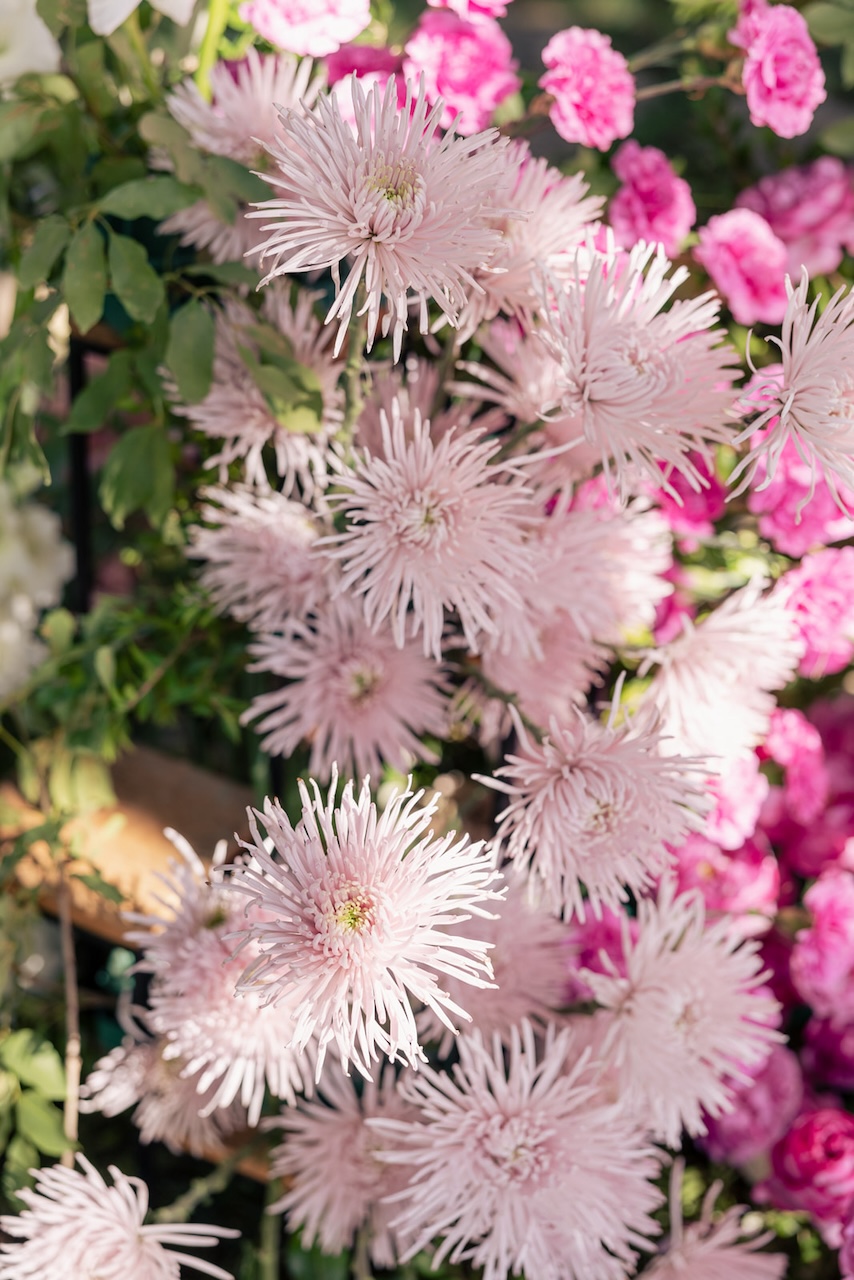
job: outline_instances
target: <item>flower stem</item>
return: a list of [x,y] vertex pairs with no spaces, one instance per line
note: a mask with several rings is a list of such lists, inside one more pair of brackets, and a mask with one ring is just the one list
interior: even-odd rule
[[76,963],[71,912],[71,898],[68,880],[68,859],[63,859],[60,869],[60,878],[58,899],[61,945],[64,974],[65,998],[66,1042],[65,1056],[66,1094],[64,1108],[64,1135],[69,1145],[62,1157],[62,1164],[66,1167],[74,1167],[74,1148],[78,1140],[79,1094],[81,1074],[81,1048]]
[[230,1183],[240,1162],[247,1156],[257,1151],[259,1140],[257,1135],[252,1141],[230,1154],[212,1169],[208,1175],[193,1180],[188,1190],[171,1204],[163,1207],[152,1214],[152,1220],[157,1223],[185,1223],[195,1210],[213,1196],[223,1191]]
[[281,1179],[271,1179],[267,1184],[265,1200],[265,1211],[262,1218],[259,1256],[260,1280],[280,1280],[280,1247],[282,1227],[280,1215],[268,1212],[269,1208],[282,1194]]
[[199,63],[194,77],[196,85],[203,97],[209,101],[211,97],[210,73],[217,61],[219,44],[228,22],[229,0],[210,0],[207,25],[199,53]]
[[695,76],[667,81],[639,88],[636,94],[637,101],[648,100],[676,92],[682,91],[686,93],[703,92],[707,89],[715,86],[732,87],[728,79],[723,76]]
[[359,312],[363,301],[363,286],[360,284],[350,317],[347,330],[347,356],[344,375],[345,383],[345,410],[342,428],[345,439],[349,442],[352,432],[364,406],[364,396],[362,382],[367,323]]
[[138,11],[134,10],[125,22],[124,28],[137,59],[139,70],[144,84],[150,96],[154,100],[160,99],[161,93],[161,87],[146,44],[139,21]]

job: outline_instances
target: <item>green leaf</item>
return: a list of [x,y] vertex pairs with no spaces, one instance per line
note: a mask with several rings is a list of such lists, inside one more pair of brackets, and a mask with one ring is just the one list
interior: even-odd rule
[[206,158],[205,181],[203,185],[209,192],[225,192],[243,204],[268,200],[272,194],[269,185],[245,167],[232,159],[221,156],[211,156]]
[[129,219],[144,217],[159,220],[167,217],[199,200],[199,193],[171,176],[165,175],[126,182],[107,193],[98,203],[101,212]]
[[74,400],[67,420],[62,430],[63,434],[75,432],[92,432],[100,429],[107,421],[112,411],[132,388],[132,357],[130,352],[122,350],[112,353],[104,373],[93,379]]
[[171,506],[174,484],[174,474],[169,443],[164,427],[154,423],[132,428],[117,443],[112,450],[103,471],[100,486],[100,498],[105,511],[116,528],[122,528],[129,514],[140,509],[145,510],[154,525],[160,524]]
[[92,890],[109,901],[119,905],[125,902],[124,896],[118,888],[103,878],[96,868],[92,873],[73,873],[71,878],[78,880]]
[[844,119],[836,121],[823,130],[819,137],[820,144],[833,154],[847,157],[854,156],[854,115]]
[[178,180],[189,185],[204,185],[205,175],[205,159],[195,147],[188,133],[170,115],[151,112],[141,118],[139,125],[139,132],[144,141],[155,147],[163,147],[168,151],[175,165],[175,170]]
[[205,277],[226,285],[247,285],[255,289],[258,282],[258,273],[240,263],[194,263],[183,268],[184,275],[195,277]]
[[66,1093],[66,1083],[63,1062],[55,1047],[47,1041],[42,1039],[32,1029],[22,1029],[12,1033],[0,1041],[0,1062],[19,1079],[22,1085],[30,1087],[43,1098],[55,1101],[63,1101]]
[[74,236],[67,251],[63,281],[63,291],[73,319],[81,333],[85,334],[101,319],[107,287],[106,263],[103,238],[94,224],[88,221]]
[[290,344],[282,336],[256,326],[246,329],[271,358],[271,363],[263,363],[256,358],[250,348],[238,345],[238,351],[257,385],[267,398],[271,411],[283,427],[295,433],[310,433],[318,431],[322,424],[323,403],[321,385],[316,373],[291,358],[287,353]]
[[210,309],[197,300],[193,299],[174,313],[171,320],[169,338],[164,357],[164,361],[174,378],[182,399],[185,403],[196,403],[204,398],[209,391],[212,377],[215,327],[213,316]]
[[806,5],[802,11],[802,15],[807,21],[811,36],[820,43],[833,46],[845,43],[854,37],[854,11],[831,3],[819,2]]
[[41,105],[28,101],[13,101],[0,103],[0,163],[4,163],[15,159],[28,151],[39,130],[44,109]]
[[65,653],[72,645],[76,631],[76,620],[71,612],[63,608],[57,608],[48,613],[42,622],[40,629],[40,634],[46,641],[53,655],[57,656]]
[[854,41],[846,44],[843,48],[841,53],[840,68],[840,74],[843,85],[846,89],[854,88]]
[[89,752],[81,751],[75,753],[71,771],[71,783],[74,812],[85,813],[115,806],[117,802],[109,768],[105,761]]
[[115,688],[116,672],[116,660],[114,650],[108,645],[101,645],[96,650],[94,656],[94,664],[95,672],[101,684],[108,692]]
[[54,36],[59,36],[65,27],[79,28],[83,26],[86,21],[87,8],[86,0],[37,0],[37,12]]
[[60,1157],[70,1146],[64,1135],[62,1112],[45,1098],[31,1090],[24,1090],[16,1102],[16,1124],[19,1135],[29,1142],[41,1152],[49,1156]]
[[54,265],[71,237],[71,230],[65,218],[55,214],[47,217],[37,225],[33,241],[22,256],[18,269],[17,276],[21,288],[25,290],[31,289],[47,280]]
[[128,313],[133,319],[146,323],[152,322],[165,298],[165,288],[162,280],[150,265],[145,247],[129,237],[111,232],[109,242],[109,263],[112,289]]
[[[61,824],[57,821],[51,820],[29,829],[15,840],[12,851],[0,857],[0,887],[5,886],[11,879],[18,864],[28,852],[32,844],[39,840],[45,840],[50,846],[57,840]],[[33,798],[21,783],[19,773],[19,786],[25,798],[35,803],[39,799],[38,794]],[[37,776],[35,792],[39,791]]]
[[6,1149],[3,1165],[1,1186],[4,1194],[11,1201],[17,1191],[33,1184],[33,1179],[29,1171],[40,1166],[38,1152],[34,1145],[19,1134],[14,1134]]

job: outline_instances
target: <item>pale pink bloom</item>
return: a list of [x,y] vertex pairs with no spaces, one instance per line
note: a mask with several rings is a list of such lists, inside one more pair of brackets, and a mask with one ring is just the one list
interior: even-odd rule
[[632,139],[623,143],[611,161],[611,167],[623,184],[609,202],[608,216],[617,244],[627,249],[641,240],[661,244],[669,257],[676,255],[696,220],[696,210],[688,183],[676,175],[666,155],[656,147],[643,147]]
[[713,1161],[744,1165],[767,1153],[787,1131],[801,1107],[804,1095],[804,1083],[798,1059],[790,1049],[778,1044],[772,1050],[766,1062],[749,1073],[749,1079],[735,1082],[732,1108],[714,1119],[708,1118],[708,1132],[699,1143]]
[[781,582],[788,593],[789,607],[804,645],[804,653],[799,669],[802,675],[815,679],[840,671],[849,665],[854,654],[854,547],[830,548],[805,556],[801,563],[783,576]]
[[330,578],[323,560],[313,552],[321,529],[304,504],[294,502],[275,490],[238,485],[200,490],[200,494],[207,501],[198,514],[207,524],[190,526],[188,556],[204,561],[201,580],[220,610],[231,614],[257,631],[281,629],[304,618],[330,591]]
[[394,1070],[388,1063],[381,1070],[378,1084],[367,1080],[358,1090],[352,1078],[342,1074],[337,1063],[327,1064],[317,1087],[317,1100],[303,1101],[266,1123],[265,1127],[283,1129],[285,1140],[270,1153],[270,1177],[283,1178],[288,1190],[268,1211],[287,1214],[289,1229],[301,1228],[301,1240],[306,1249],[316,1242],[323,1253],[336,1255],[353,1246],[359,1234],[366,1241],[368,1257],[377,1268],[395,1268],[407,1242],[392,1224],[400,1209],[387,1199],[404,1188],[408,1180],[407,1170],[380,1160],[378,1152],[389,1145],[369,1122],[378,1118],[410,1123],[418,1118],[415,1108],[404,1100],[398,1090]]
[[529,1022],[514,1029],[506,1057],[498,1037],[490,1047],[477,1032],[460,1038],[460,1062],[448,1076],[426,1067],[404,1078],[403,1096],[421,1108],[420,1124],[377,1119],[371,1123],[392,1148],[384,1158],[412,1169],[409,1191],[403,1197],[398,1226],[416,1236],[407,1257],[441,1237],[432,1263],[469,1261],[483,1271],[484,1280],[502,1280],[521,1273],[542,1280],[620,1280],[633,1266],[636,1248],[659,1230],[650,1215],[661,1199],[653,1181],[658,1171],[658,1155],[644,1143],[640,1126],[624,1108],[604,1104],[598,1096],[596,1078],[569,1029],[557,1034],[550,1025],[540,1054]]
[[485,0],[427,0],[431,7],[451,10],[464,18],[475,19],[481,16],[489,16],[493,18],[499,18],[505,16],[507,12],[507,4],[511,0]]
[[470,135],[487,127],[495,109],[521,86],[510,41],[494,18],[481,14],[471,21],[446,8],[438,10],[425,10],[405,46],[404,74],[416,82],[423,75],[427,99],[432,104],[441,100],[445,105],[438,124],[443,128],[454,127],[461,135]]
[[476,430],[483,433],[497,433],[508,426],[507,414],[496,408],[481,414],[482,402],[472,397],[463,403],[452,401],[433,414],[433,407],[444,400],[441,372],[436,362],[410,353],[401,364],[390,365],[377,362],[372,365],[371,384],[356,424],[354,444],[376,456],[383,454],[383,413],[390,422],[399,412],[407,442],[414,441],[416,414],[429,421],[429,434],[435,445],[452,428],[458,432],[465,432],[476,423]]
[[825,78],[815,46],[809,34],[806,19],[793,7],[783,4],[769,5],[764,1],[751,0],[735,28],[728,33],[729,41],[746,50],[742,78],[752,123],[757,126],[768,125],[779,137],[792,138],[809,130],[815,110],[826,99]]
[[778,238],[761,215],[748,208],[736,208],[711,219],[699,232],[699,244],[693,251],[694,257],[707,271],[715,286],[724,297],[735,320],[742,325],[751,325],[759,321],[776,325],[782,321],[787,306],[786,279],[788,257],[785,245]]
[[768,339],[778,345],[782,356],[782,379],[774,372],[766,384],[754,388],[753,399],[761,398],[767,407],[734,439],[737,445],[749,440],[754,447],[732,472],[731,481],[741,480],[735,494],[753,484],[759,459],[765,460],[766,476],[759,489],[767,487],[774,478],[781,454],[788,441],[794,441],[801,459],[808,465],[812,483],[800,506],[810,502],[816,481],[823,475],[830,492],[842,507],[839,482],[854,490],[854,293],[841,287],[819,314],[820,295],[807,304],[809,282],[805,272],[797,289],[787,282],[789,298],[780,339]]
[[776,236],[786,245],[788,253],[787,271],[794,278],[799,277],[804,266],[811,277],[835,271],[842,259],[844,245],[854,242],[854,171],[835,156],[824,155],[808,165],[790,167],[762,178],[755,186],[741,192],[736,199],[736,205],[750,209],[763,216]]
[[550,911],[568,918],[574,914],[583,920],[588,907],[597,915],[603,905],[615,909],[628,898],[627,889],[636,895],[647,890],[672,861],[665,844],[677,844],[698,821],[705,806],[696,760],[663,757],[659,752],[660,736],[655,725],[628,719],[615,728],[614,720],[619,706],[615,701],[608,723],[592,720],[578,710],[563,726],[553,719],[541,744],[528,738],[521,720],[514,718],[519,752],[508,756],[493,779],[479,779],[510,798],[498,817],[498,838],[517,869],[532,879],[532,892]]
[[704,480],[691,459],[694,453],[708,455],[708,443],[731,440],[733,428],[724,420],[732,401],[735,353],[715,327],[720,303],[713,294],[670,302],[675,292],[688,276],[687,268],[674,269],[662,250],[641,244],[624,255],[620,270],[616,271],[616,250],[594,255],[583,283],[579,274],[571,287],[545,289],[541,338],[561,366],[562,377],[555,403],[541,407],[541,416],[575,415],[580,436],[599,449],[602,466],[624,495],[641,474],[666,487],[659,464],[683,474],[694,488],[701,488]]
[[243,724],[258,720],[257,731],[265,735],[260,746],[268,754],[289,757],[303,739],[312,743],[308,772],[325,782],[338,764],[345,774],[381,776],[384,762],[403,772],[416,761],[435,761],[437,757],[420,739],[425,733],[443,739],[448,733],[447,691],[442,671],[411,642],[399,648],[387,624],[372,631],[353,597],[339,595],[326,602],[310,621],[298,621],[284,635],[264,635],[248,649],[253,661],[249,669],[283,677],[288,683],[255,698],[241,718]]
[[402,648],[406,637],[423,633],[424,653],[440,660],[445,610],[456,610],[468,647],[477,652],[483,635],[497,632],[496,613],[520,600],[517,584],[531,567],[523,536],[529,501],[528,491],[510,464],[489,461],[499,449],[498,441],[482,438],[479,431],[449,432],[435,445],[427,423],[416,413],[407,441],[403,415],[395,405],[391,423],[383,416],[383,452],[375,458],[367,450],[356,454],[352,468],[340,468],[337,490],[330,500],[347,518],[344,532],[329,539],[328,555],[342,564],[342,588],[364,598],[365,617],[374,628],[389,617],[396,644]]
[[684,1159],[674,1160],[670,1182],[670,1234],[666,1247],[642,1273],[652,1280],[728,1280],[733,1277],[743,1280],[783,1280],[788,1264],[788,1255],[758,1252],[775,1237],[773,1232],[745,1234],[741,1223],[748,1210],[745,1206],[735,1205],[716,1217],[713,1209],[724,1184],[716,1180],[706,1191],[702,1204],[700,1220],[686,1225],[683,1220],[681,1187],[684,1171]]
[[368,25],[371,17],[369,0],[250,0],[239,8],[240,17],[251,26],[268,42],[295,54],[321,57],[333,52],[341,45],[356,38]]
[[148,1186],[139,1178],[126,1176],[114,1166],[108,1167],[113,1183],[109,1186],[87,1158],[77,1153],[78,1170],[57,1165],[34,1171],[35,1186],[16,1192],[26,1206],[18,1216],[2,1215],[0,1227],[7,1237],[0,1245],[0,1275],[5,1280],[131,1280],[177,1280],[184,1266],[220,1280],[233,1280],[232,1275],[214,1264],[183,1252],[184,1247],[214,1247],[219,1239],[238,1236],[240,1232],[217,1226],[181,1223],[143,1224],[148,1210]]
[[245,265],[260,271],[260,249],[265,239],[263,229],[249,219],[248,206],[239,205],[233,222],[227,221],[221,211],[213,208],[207,201],[201,200],[177,212],[157,225],[158,235],[180,235],[180,245],[207,252],[212,262],[218,264],[245,261]]
[[804,895],[804,904],[811,916],[810,926],[798,932],[791,958],[791,976],[798,993],[818,1016],[830,1019],[834,1026],[843,1026],[854,1022],[854,875],[849,871],[836,866],[823,871]]
[[[446,979],[449,995],[458,1002],[464,1002],[471,1017],[471,1026],[489,1043],[496,1034],[507,1044],[511,1043],[513,1027],[527,1018],[540,1030],[561,1006],[566,985],[565,927],[546,911],[531,904],[523,878],[512,874],[509,868],[503,874],[509,887],[507,896],[495,905],[494,919],[470,921],[454,927],[455,933],[475,937],[491,944],[490,958],[495,986],[467,990],[454,978]],[[418,1018],[419,1031],[424,1040],[439,1039],[439,1056],[446,1056],[454,1046],[453,1037],[428,1008]]]
[[537,84],[555,99],[548,112],[556,130],[565,140],[606,151],[616,139],[631,134],[634,122],[635,84],[624,57],[612,47],[611,38],[598,31],[574,26],[554,35],[543,50],[542,59],[548,70]]
[[709,920],[729,916],[732,930],[739,937],[759,936],[770,928],[777,913],[781,879],[779,863],[766,842],[749,841],[734,851],[726,852],[709,839],[692,833],[683,844],[673,850],[676,880],[679,892],[697,890],[702,894]]
[[714,1117],[726,1110],[732,1099],[732,1081],[766,1058],[779,1033],[772,1027],[780,1006],[761,985],[764,978],[757,942],[734,936],[727,919],[707,925],[703,899],[698,893],[676,894],[673,880],[664,878],[656,900],[645,898],[638,902],[639,936],[633,942],[626,922],[623,945],[626,973],[582,971],[596,1001],[615,1014],[607,1053],[620,1073],[621,1096],[629,1110],[642,1117],[651,1134],[672,1148],[680,1144],[682,1128],[692,1135],[705,1133],[704,1111]]
[[640,670],[643,675],[654,665],[660,666],[644,698],[661,716],[663,732],[673,740],[665,749],[710,757],[710,763],[718,769],[759,744],[766,733],[775,704],[774,693],[794,678],[803,651],[786,598],[778,591],[762,595],[762,580],[755,579],[728,597],[695,625],[685,616],[681,635],[664,647],[650,652]]
[[170,113],[187,131],[196,147],[211,154],[226,156],[248,167],[259,162],[259,150],[270,146],[275,138],[278,119],[277,107],[296,107],[301,103],[307,110],[317,98],[322,81],[319,77],[312,78],[313,65],[310,59],[301,60],[293,55],[262,55],[252,47],[241,62],[218,62],[210,72],[211,101],[203,97],[193,79],[184,80],[166,99]]
[[[366,779],[356,799],[352,780],[346,784],[337,807],[335,774],[325,802],[315,782],[312,795],[300,779],[302,818],[295,830],[279,804],[266,801],[264,814],[250,814],[253,864],[235,867],[229,885],[250,898],[257,915],[231,934],[257,951],[238,985],[271,1009],[282,1000],[295,1011],[293,1046],[302,1048],[316,1035],[319,1043],[318,1072],[328,1045],[335,1044],[345,1071],[351,1061],[367,1076],[379,1053],[414,1064],[423,1058],[410,999],[434,1010],[442,1023],[454,1029],[451,1018],[468,1018],[439,985],[445,973],[473,986],[484,986],[492,978],[485,942],[452,935],[443,929],[471,916],[487,917],[497,875],[489,849],[453,832],[436,839],[430,826],[437,809],[437,797],[419,808],[422,792],[394,791],[379,815]],[[262,841],[256,817],[265,823],[268,841]]]
[[[408,82],[406,101],[399,108],[396,85],[390,80],[383,94],[376,85],[366,94],[355,77],[350,79],[356,132],[332,97],[321,98],[307,115],[289,109],[282,113],[280,136],[271,153],[282,175],[269,180],[282,191],[278,198],[261,204],[252,216],[267,219],[263,256],[273,260],[265,281],[291,272],[331,270],[337,296],[325,320],[338,322],[336,353],[343,343],[353,310],[367,315],[367,343],[370,350],[378,331],[393,336],[394,358],[398,360],[411,303],[417,306],[420,331],[428,329],[428,301],[432,298],[453,325],[474,282],[472,273],[490,258],[499,244],[499,230],[491,224],[504,212],[496,204],[496,170],[501,171],[506,142],[493,131],[463,139],[451,130],[438,140],[435,133],[444,108],[441,99],[428,108],[423,82],[417,92]],[[346,258],[351,264],[342,288],[341,265]]]
[[759,760],[754,753],[739,756],[708,781],[707,788],[714,801],[714,806],[707,817],[704,829],[705,836],[723,849],[736,850],[755,833],[762,806],[768,795],[769,789],[768,779],[759,771]]
[[[198,404],[174,404],[172,409],[208,437],[222,441],[222,451],[207,460],[207,466],[218,466],[221,480],[225,483],[230,465],[239,461],[244,465],[246,482],[265,488],[268,484],[264,455],[269,445],[286,496],[298,484],[308,500],[327,486],[328,444],[342,419],[343,395],[337,385],[341,366],[331,357],[331,337],[313,310],[317,295],[303,290],[292,307],[287,287],[278,285],[265,296],[264,316],[268,325],[259,327],[259,318],[242,302],[230,297],[216,317],[213,377],[209,393]],[[297,363],[305,367],[311,387],[319,386],[322,409],[319,430],[306,433],[298,417],[296,430],[289,430],[289,408],[278,409],[260,388],[241,353],[241,348],[259,360],[258,336],[265,341],[285,342]],[[179,393],[172,387],[172,395],[176,401]]]

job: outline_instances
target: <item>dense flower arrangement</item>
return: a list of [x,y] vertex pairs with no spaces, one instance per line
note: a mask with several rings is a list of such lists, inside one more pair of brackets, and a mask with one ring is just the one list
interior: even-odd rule
[[[854,13],[848,4],[678,3],[647,50],[578,21],[541,36],[543,74],[526,67],[515,43],[527,0],[431,0],[423,11],[375,0],[10,0],[0,18],[1,227],[16,302],[0,347],[0,738],[8,771],[41,818],[2,839],[9,1006],[0,1023],[0,1280],[174,1280],[188,1269],[225,1280],[278,1277],[283,1221],[294,1276],[391,1275],[576,1280],[854,1277],[854,175],[851,120],[822,116],[853,76]],[[136,736],[172,726],[180,749],[252,776],[258,794],[237,852],[194,850],[180,832],[153,912],[124,912],[126,983],[108,1027],[87,1020],[67,903],[75,880],[116,899],[97,870],[82,871],[72,819],[110,802],[108,765]],[[24,904],[15,869],[38,839],[54,851],[65,981],[65,1063],[52,1046],[55,1018],[24,983]],[[214,1166],[149,1220],[146,1168],[119,1117],[130,1110],[140,1141]],[[186,1219],[231,1178],[247,1151],[266,1158],[267,1202],[208,1205],[209,1227]],[[686,93],[684,137],[650,127],[655,99]],[[725,174],[713,199],[702,184],[710,152]]]

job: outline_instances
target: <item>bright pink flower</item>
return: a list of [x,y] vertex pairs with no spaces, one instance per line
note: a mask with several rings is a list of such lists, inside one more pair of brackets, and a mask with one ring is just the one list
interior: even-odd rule
[[471,20],[484,16],[499,18],[505,16],[507,11],[505,0],[428,0],[428,4],[433,8],[450,9],[461,17]]
[[810,165],[791,167],[762,178],[757,185],[741,192],[735,205],[751,209],[764,217],[777,237],[784,242],[788,250],[788,272],[794,278],[799,277],[803,266],[811,277],[835,271],[843,257],[843,246],[854,242],[854,171],[835,156],[821,156]]
[[512,58],[512,44],[494,19],[485,16],[470,22],[447,9],[425,11],[405,47],[404,73],[414,81],[423,75],[428,101],[432,104],[441,99],[445,106],[439,119],[440,127],[448,128],[453,124],[458,134],[470,135],[486,128],[495,109],[511,94],[516,92],[522,83],[516,73],[518,63]]
[[250,0],[239,8],[240,17],[273,45],[297,54],[318,57],[325,56],[359,35],[370,22],[370,0]]
[[790,608],[805,646],[799,669],[802,675],[815,679],[843,670],[854,656],[854,547],[827,548],[804,557],[801,564],[784,575],[782,581],[789,590]]
[[634,121],[635,85],[624,56],[612,48],[611,38],[598,31],[574,26],[554,35],[543,51],[543,61],[548,70],[538,83],[554,100],[549,113],[556,130],[565,140],[606,151],[615,140],[631,133]]
[[746,55],[742,75],[751,120],[756,126],[767,125],[780,137],[791,138],[807,132],[815,110],[826,98],[824,74],[804,17],[789,5],[777,4],[770,6],[763,0],[751,0],[735,29],[729,32],[729,41],[745,49]]
[[696,889],[703,895],[709,919],[717,919],[724,915],[733,916],[732,929],[741,937],[754,936],[767,930],[775,917],[780,888],[780,873],[778,864],[768,845],[750,841],[737,850],[727,853],[702,836],[692,835],[675,850],[677,884],[680,892]]
[[854,1116],[833,1106],[803,1111],[772,1150],[772,1175],[755,1189],[757,1194],[779,1208],[806,1211],[811,1215],[830,1248],[838,1248],[842,1238],[842,1227],[854,1204]]
[[801,1059],[805,1073],[813,1085],[829,1087],[847,1092],[854,1090],[854,1023],[836,1027],[830,1019],[811,1017],[806,1025],[804,1045],[801,1050]]
[[390,75],[400,72],[403,58],[387,47],[370,45],[353,44],[343,45],[324,59],[329,86],[333,86],[354,72],[359,78],[369,75],[379,76],[379,83],[383,86]]
[[708,790],[714,799],[714,807],[707,817],[704,832],[705,836],[723,849],[738,850],[755,832],[761,809],[769,790],[768,780],[759,771],[759,761],[753,753],[740,756],[709,781]]
[[779,1045],[774,1047],[766,1061],[757,1069],[752,1069],[747,1080],[734,1081],[731,1109],[714,1118],[707,1117],[708,1132],[699,1142],[713,1161],[743,1165],[766,1153],[785,1134],[801,1107],[804,1091],[801,1069],[796,1055],[789,1049]]
[[[794,438],[786,441],[778,458],[773,478],[768,477],[768,459],[760,454],[755,471],[755,484],[747,495],[748,510],[759,516],[758,525],[760,534],[786,555],[799,558],[820,546],[854,537],[854,520],[844,514],[823,475],[815,473],[814,466],[803,458]],[[838,484],[838,496],[846,510],[854,510],[854,490]],[[765,366],[750,382],[767,384],[777,368],[782,375],[782,366]],[[779,420],[775,416],[755,438],[757,445],[772,433]]]
[[712,536],[715,521],[722,516],[726,508],[726,487],[718,478],[713,466],[701,454],[691,454],[690,459],[703,487],[695,488],[681,472],[660,465],[667,478],[668,488],[656,488],[651,494],[671,529],[680,542],[685,551],[691,552],[699,546],[699,540]]
[[628,927],[630,944],[636,943],[639,929],[637,920],[627,917],[622,909],[615,912],[604,906],[599,916],[587,915],[583,921],[575,918],[568,922],[566,938],[567,970],[568,978],[565,1003],[571,1004],[592,999],[592,990],[579,971],[587,969],[603,973],[614,972],[625,978],[627,971],[627,964],[624,952],[624,932]]
[[819,732],[799,710],[778,707],[772,715],[762,752],[784,768],[785,774],[784,796],[787,810],[797,822],[806,824],[818,819],[826,807],[829,793],[829,777],[826,769],[824,748]]
[[699,231],[699,245],[693,250],[694,256],[706,270],[718,290],[723,294],[736,321],[744,325],[751,325],[758,321],[775,324],[782,320],[786,310],[787,297],[785,287],[787,256],[785,246],[775,235],[763,218],[749,209],[735,209],[714,217]]
[[617,244],[629,249],[639,240],[659,242],[670,257],[675,256],[696,219],[696,210],[688,183],[676,175],[666,155],[655,147],[643,147],[632,139],[623,144],[612,159],[611,166],[623,185],[611,199],[608,216]]
[[828,1018],[837,1026],[854,1022],[854,874],[841,868],[832,868],[822,872],[804,896],[804,904],[811,914],[811,926],[797,934],[791,960],[791,977],[803,1000],[810,1005],[817,1015]]

